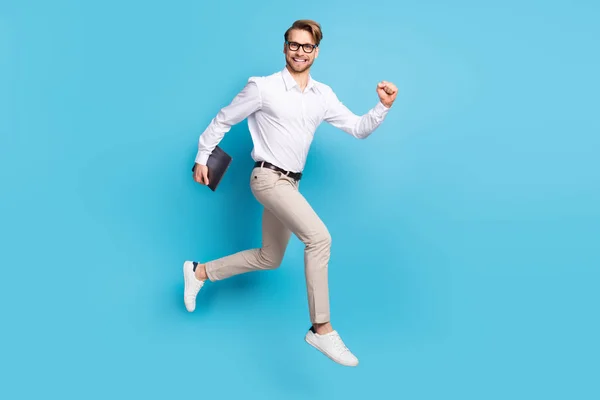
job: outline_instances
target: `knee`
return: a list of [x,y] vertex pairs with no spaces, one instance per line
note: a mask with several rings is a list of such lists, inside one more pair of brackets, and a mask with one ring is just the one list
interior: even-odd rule
[[282,256],[278,254],[274,254],[270,252],[265,251],[264,249],[259,249],[259,260],[260,264],[263,269],[268,269],[270,270],[279,268],[281,264],[282,260]]
[[326,228],[323,233],[322,232],[319,238],[319,242],[325,247],[329,248],[331,247],[332,239],[330,234],[328,230]]
[[327,228],[323,226],[320,230],[316,231],[308,240],[307,246],[319,249],[328,251],[331,247],[332,239],[330,234]]
[[323,229],[310,236],[306,242],[305,253],[305,268],[312,273],[322,273],[328,270],[328,265],[331,253],[331,245],[332,239],[330,234],[327,229]]

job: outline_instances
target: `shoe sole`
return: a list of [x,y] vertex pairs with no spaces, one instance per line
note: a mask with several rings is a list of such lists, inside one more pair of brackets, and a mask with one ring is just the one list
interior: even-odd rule
[[305,336],[305,341],[310,345],[326,356],[331,360],[341,365],[349,367],[355,367],[359,364],[350,364],[337,360],[317,346],[316,344],[311,341],[311,337],[308,335]]
[[185,304],[185,289],[188,285],[188,278],[186,272],[186,267],[189,262],[185,261],[183,265],[184,284],[184,305],[186,309],[188,312],[192,312],[195,311],[195,306],[192,310],[188,309],[187,304]]

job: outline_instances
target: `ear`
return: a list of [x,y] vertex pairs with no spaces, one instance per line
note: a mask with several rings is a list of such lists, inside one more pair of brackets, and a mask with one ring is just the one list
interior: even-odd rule
[[315,57],[314,57],[315,59],[318,58],[319,54],[319,49],[321,48],[317,47],[315,50]]

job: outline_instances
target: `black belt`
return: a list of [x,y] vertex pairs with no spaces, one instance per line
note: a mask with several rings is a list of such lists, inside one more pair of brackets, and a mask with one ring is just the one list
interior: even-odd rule
[[296,173],[288,171],[285,170],[267,162],[263,161],[258,161],[255,163],[255,167],[262,167],[277,171],[298,181],[302,178],[302,173]]

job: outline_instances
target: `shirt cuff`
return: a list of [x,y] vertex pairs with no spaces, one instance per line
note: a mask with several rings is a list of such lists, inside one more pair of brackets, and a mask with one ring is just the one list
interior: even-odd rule
[[383,116],[385,116],[390,109],[390,108],[385,106],[380,100],[376,105],[374,109],[378,115]]
[[199,151],[195,159],[195,161],[196,163],[202,165],[206,165],[209,157],[209,154],[204,153]]
[[390,111],[388,110],[392,107],[386,107],[385,104],[382,103],[380,99],[379,101],[375,107],[379,112]]

